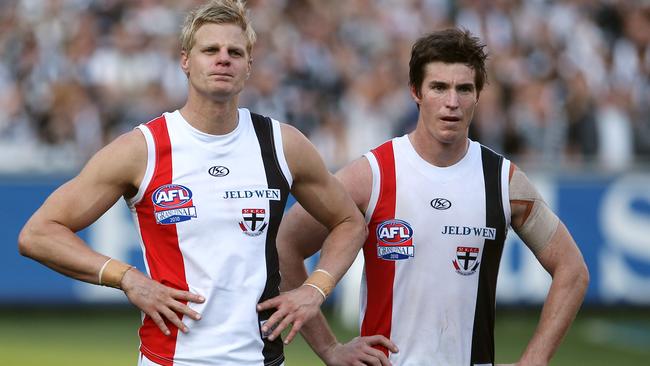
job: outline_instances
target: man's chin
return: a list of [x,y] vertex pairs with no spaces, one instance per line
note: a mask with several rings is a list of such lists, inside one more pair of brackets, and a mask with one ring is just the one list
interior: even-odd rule
[[442,143],[446,145],[451,145],[461,142],[459,141],[464,141],[465,137],[466,136],[462,133],[458,131],[447,131],[439,135],[439,141]]
[[230,88],[214,88],[206,92],[205,95],[211,100],[221,102],[230,100],[236,96],[241,92],[241,89],[237,90]]

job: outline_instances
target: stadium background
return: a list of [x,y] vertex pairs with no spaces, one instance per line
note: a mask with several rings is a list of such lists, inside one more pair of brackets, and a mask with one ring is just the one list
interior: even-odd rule
[[[260,0],[248,1],[259,40],[255,48],[253,74],[241,99],[241,105],[295,125],[311,138],[332,171],[388,138],[411,129],[417,112],[406,87],[411,43],[424,32],[451,25],[462,25],[480,36],[488,43],[490,83],[482,94],[470,136],[504,154],[528,172],[577,239],[593,276],[584,307],[552,364],[569,365],[646,364],[650,353],[650,9],[647,1],[449,0]],[[0,212],[0,365],[131,365],[136,358],[138,314],[117,291],[74,282],[18,255],[15,242],[21,226],[52,190],[75,174],[97,149],[137,124],[183,105],[186,81],[178,66],[178,33],[183,13],[201,1],[107,0],[0,0],[0,186],[4,204]],[[514,362],[531,334],[550,279],[512,234],[504,252],[498,288],[497,361]],[[97,250],[143,267],[138,242],[122,202],[81,235]],[[358,262],[325,308],[342,340],[355,336]],[[320,364],[300,340],[288,348],[288,366]]]

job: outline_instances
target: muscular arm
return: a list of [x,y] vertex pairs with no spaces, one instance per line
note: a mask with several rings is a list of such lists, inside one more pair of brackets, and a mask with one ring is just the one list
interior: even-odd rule
[[[286,250],[288,256],[298,254],[302,257],[300,263],[306,258],[321,250],[320,261],[318,267],[333,271],[337,281],[343,276],[356,257],[367,235],[367,228],[362,214],[368,204],[372,182],[372,177],[369,165],[364,157],[353,162],[338,172],[336,178],[327,172],[327,182],[332,187],[297,186],[294,194],[299,201],[289,212],[282,224],[278,239],[280,247]],[[318,194],[318,189],[326,189],[332,192],[328,195]],[[337,221],[346,226],[337,226]],[[299,286],[302,281],[294,285]],[[353,238],[349,235],[355,233]]]
[[512,172],[510,186],[512,217],[512,226],[524,242],[533,252],[541,264],[552,277],[552,283],[544,305],[538,325],[520,360],[520,365],[544,365],[548,364],[569,328],[583,300],[589,280],[588,270],[578,247],[563,223],[550,211],[526,176],[514,166]]
[[[297,203],[290,209],[281,223],[277,238],[279,252],[281,252],[280,265],[283,276],[282,287],[287,290],[300,286],[306,278],[293,278],[301,273],[291,270],[296,263],[303,268],[303,261],[320,250],[323,246],[328,234],[328,229],[306,211],[301,204]],[[372,186],[372,174],[369,164],[365,158],[361,158],[354,161],[336,173],[336,177],[351,197],[359,212],[363,213],[367,207]]]
[[91,159],[78,176],[58,188],[32,216],[21,231],[19,238],[19,249],[21,254],[30,257],[63,274],[90,283],[98,283],[98,275],[100,268],[108,258],[94,251],[83,242],[75,233],[93,223],[104,213],[123,195],[135,193],[136,181],[140,180],[146,164],[146,147],[144,139],[139,131],[133,131],[120,137],[100,151]]
[[[307,271],[304,264],[304,260],[320,250],[324,243],[327,233],[327,229],[315,219],[299,204],[295,204],[289,211],[282,222],[278,234],[278,250],[280,254],[280,268],[282,275],[282,290],[286,291],[298,288],[307,279]],[[329,327],[323,314],[319,312],[313,319],[305,323],[301,330],[301,334],[319,357],[328,365],[339,365],[352,364],[356,361],[366,362],[371,365],[374,359],[378,359],[384,364],[388,364],[388,360],[383,353],[373,348],[372,345],[380,344],[388,348],[393,352],[397,352],[397,348],[389,340],[382,336],[364,337],[356,338],[348,344],[341,345]],[[369,201],[372,184],[372,173],[366,158],[360,158],[343,168],[336,175],[350,195],[360,212],[365,212]]]
[[[332,279],[328,279],[334,284],[342,277],[352,263],[363,243],[367,230],[362,216],[339,181],[328,172],[320,156],[311,143],[296,129],[287,125],[282,125],[283,146],[288,165],[293,177],[292,192],[300,204],[329,231],[324,242],[320,260],[317,267],[331,275]],[[289,343],[305,321],[309,320],[317,314],[324,298],[318,289],[307,286],[302,286],[294,290],[266,301],[258,306],[258,310],[278,308],[262,328],[263,333],[275,328],[269,337],[274,340],[289,323],[293,325],[285,341]]]
[[[99,271],[109,258],[93,250],[82,240],[75,233],[93,223],[103,214],[122,196],[130,196],[134,195],[145,171],[147,151],[145,140],[141,132],[134,130],[120,137],[97,153],[77,176],[57,189],[34,214],[25,225],[19,236],[19,250],[22,255],[29,257],[67,276],[90,283],[99,284]],[[152,318],[165,334],[170,333],[162,318],[164,316],[182,330],[187,330],[173,311],[179,311],[196,319],[199,315],[177,300],[200,302],[199,296],[166,287],[150,279],[134,268],[126,272],[117,286],[123,289],[129,300]]]

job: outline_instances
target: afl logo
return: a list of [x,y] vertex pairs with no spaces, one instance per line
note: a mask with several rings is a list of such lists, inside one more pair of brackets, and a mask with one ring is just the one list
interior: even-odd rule
[[152,195],[152,200],[155,205],[164,208],[172,208],[182,206],[191,201],[192,197],[192,193],[190,189],[184,186],[176,184],[168,184],[158,188]]
[[413,230],[407,222],[397,219],[392,219],[383,222],[377,226],[377,256],[383,260],[392,261],[408,259],[414,257],[414,247],[412,238],[413,234]]
[[430,203],[431,207],[432,207],[437,210],[445,210],[449,209],[452,205],[450,201],[446,199],[442,198],[434,198]]
[[208,171],[208,172],[211,176],[218,177],[223,177],[228,175],[229,174],[229,170],[227,167],[223,166],[212,166]]
[[377,238],[382,245],[408,245],[407,242],[411,240],[413,234],[413,230],[407,222],[397,219],[394,219],[385,221],[377,227]]

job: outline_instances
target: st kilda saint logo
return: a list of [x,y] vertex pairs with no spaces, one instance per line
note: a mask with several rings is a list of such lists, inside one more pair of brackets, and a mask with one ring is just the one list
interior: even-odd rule
[[239,226],[243,232],[245,234],[249,236],[257,236],[261,235],[268,224],[266,221],[266,209],[256,209],[248,208],[246,209],[242,209],[242,216],[243,220],[239,222]]
[[476,247],[457,247],[456,254],[456,258],[452,262],[456,272],[462,275],[466,276],[471,275],[475,273],[480,264],[480,261],[478,261],[480,250]]

